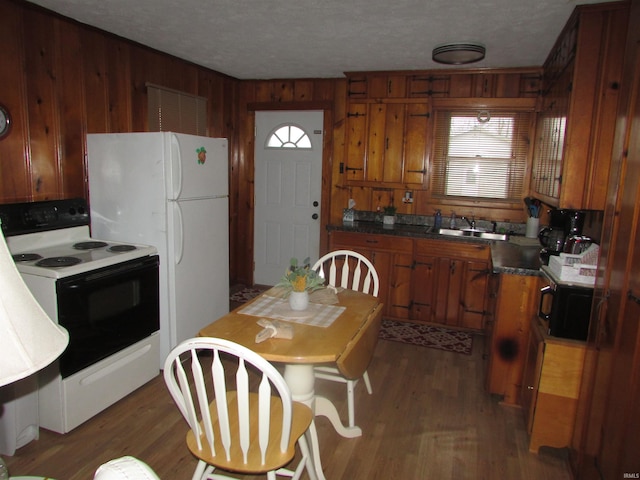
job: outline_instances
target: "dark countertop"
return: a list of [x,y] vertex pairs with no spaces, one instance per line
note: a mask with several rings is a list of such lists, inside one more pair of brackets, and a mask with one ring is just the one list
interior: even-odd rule
[[327,231],[340,231],[356,233],[382,234],[387,235],[448,241],[453,242],[476,243],[483,243],[490,246],[493,269],[494,273],[506,273],[518,275],[540,275],[541,262],[539,256],[541,247],[537,245],[530,245],[531,242],[522,242],[523,237],[513,237],[509,241],[490,240],[472,237],[445,236],[431,231],[431,227],[424,225],[407,225],[403,224],[385,225],[379,222],[369,222],[357,221],[352,223],[336,225],[327,225]]
[[493,269],[494,273],[506,273],[518,275],[524,275],[537,276],[541,275],[540,246],[528,246],[516,244],[509,241],[491,241],[491,252]]

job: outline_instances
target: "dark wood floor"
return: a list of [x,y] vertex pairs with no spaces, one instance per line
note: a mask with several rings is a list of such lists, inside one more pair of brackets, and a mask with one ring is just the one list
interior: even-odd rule
[[[360,438],[346,439],[337,435],[325,418],[317,418],[324,472],[327,479],[436,479],[441,480],[546,479],[569,480],[571,476],[568,469],[565,450],[544,449],[537,455],[529,453],[521,409],[500,406],[499,399],[485,393],[483,386],[485,362],[482,357],[482,338],[477,336],[471,356],[380,340],[369,371],[375,393],[369,397],[361,383],[356,390],[356,418],[365,433]],[[186,425],[168,395],[160,375],[148,384],[68,434],[60,435],[42,430],[39,439],[18,450],[15,456],[6,458],[12,475],[45,475],[60,480],[90,480],[99,464],[124,455],[133,455],[147,462],[163,480],[190,479],[196,463],[184,444]],[[342,385],[322,381],[316,388],[334,400],[340,412],[346,419],[346,403]]]

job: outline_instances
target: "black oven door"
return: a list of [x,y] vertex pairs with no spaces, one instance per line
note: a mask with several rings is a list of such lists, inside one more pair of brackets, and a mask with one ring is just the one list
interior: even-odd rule
[[58,280],[56,286],[58,309],[58,323],[68,329],[70,341],[67,348],[60,358],[60,372],[62,377],[67,377],[147,337],[159,329],[159,256],[150,256],[125,262]]

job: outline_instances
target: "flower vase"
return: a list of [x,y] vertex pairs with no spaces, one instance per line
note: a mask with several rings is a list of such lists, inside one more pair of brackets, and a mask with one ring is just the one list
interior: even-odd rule
[[291,309],[297,311],[302,311],[307,309],[309,301],[309,293],[306,291],[299,292],[295,291],[291,291],[289,298],[289,304]]

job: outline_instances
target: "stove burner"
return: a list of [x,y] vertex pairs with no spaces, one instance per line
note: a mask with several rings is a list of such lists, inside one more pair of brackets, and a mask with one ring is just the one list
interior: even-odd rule
[[136,250],[137,247],[133,245],[113,245],[107,249],[107,251],[114,252],[126,252],[134,250]]
[[81,259],[76,257],[62,256],[57,257],[53,257],[45,258],[37,262],[36,265],[42,267],[66,267],[75,265],[81,263]]
[[38,254],[34,253],[22,253],[20,254],[16,254],[12,255],[13,260],[16,262],[25,262],[37,260],[42,258],[42,256]]
[[73,248],[81,250],[87,250],[105,247],[105,246],[109,245],[105,242],[99,241],[83,241],[85,242],[80,242],[73,245]]

